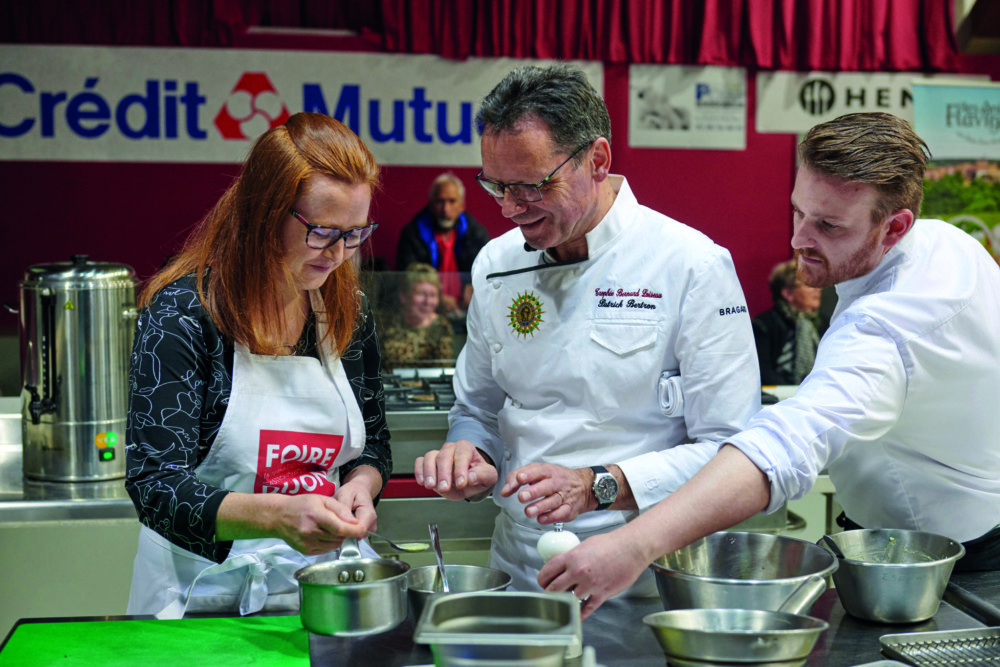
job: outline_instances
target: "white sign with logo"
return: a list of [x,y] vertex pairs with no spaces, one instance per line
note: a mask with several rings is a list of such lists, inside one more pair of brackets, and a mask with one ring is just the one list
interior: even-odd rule
[[[243,162],[252,140],[298,111],[322,112],[337,118],[353,129],[369,146],[382,164],[476,166],[482,163],[474,118],[481,99],[515,66],[546,62],[512,59],[471,59],[453,62],[436,56],[327,52],[0,45],[0,160],[187,162]],[[603,68],[599,62],[577,62],[598,91],[603,91]]]
[[[758,132],[803,133],[815,125],[848,113],[881,111],[894,114],[912,123],[913,119],[912,80],[925,75],[912,73],[900,73],[758,72],[756,80],[756,128]],[[979,78],[966,76],[938,75],[936,78]]]
[[1000,83],[957,83],[926,79],[916,79],[914,83],[915,116],[914,129],[927,143],[934,159],[979,159],[1000,160]]
[[707,66],[631,65],[629,69],[629,146],[637,147],[701,148],[743,150],[746,144],[746,73],[744,68]]

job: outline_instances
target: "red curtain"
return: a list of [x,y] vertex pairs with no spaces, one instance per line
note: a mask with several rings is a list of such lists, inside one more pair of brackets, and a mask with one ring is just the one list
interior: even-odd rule
[[137,46],[228,47],[243,31],[252,26],[336,30],[347,30],[362,34],[381,33],[381,8],[376,0],[352,0],[337,2],[330,0],[14,0],[0,3],[0,42]]
[[32,0],[0,3],[0,42],[172,46],[230,46],[250,26],[352,30],[392,52],[436,54],[457,60],[471,56],[601,60],[609,62],[739,65],[757,69],[852,71],[955,71],[959,62],[951,11],[953,0],[341,0]]
[[460,3],[453,0],[381,0],[385,47],[388,51],[437,54],[451,58],[511,56],[529,58],[594,59],[612,62],[737,65],[760,69],[851,71],[956,71],[959,53],[953,31],[952,0],[487,0]]

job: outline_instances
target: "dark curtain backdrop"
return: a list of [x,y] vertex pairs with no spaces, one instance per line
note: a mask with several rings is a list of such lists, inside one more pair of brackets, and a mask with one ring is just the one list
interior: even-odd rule
[[0,42],[149,46],[222,47],[235,45],[249,27],[351,30],[372,45],[390,52],[435,54],[459,60],[471,56],[601,60],[610,63],[652,63],[740,65],[755,69],[850,71],[957,71],[958,53],[953,31],[952,0],[362,0],[36,0],[30,2],[12,1],[0,3]]

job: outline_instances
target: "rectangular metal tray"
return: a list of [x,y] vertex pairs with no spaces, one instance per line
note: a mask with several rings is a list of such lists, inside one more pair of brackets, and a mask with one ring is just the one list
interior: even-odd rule
[[908,633],[883,635],[880,639],[881,650],[886,656],[921,667],[960,665],[967,667],[975,667],[979,665],[988,665],[995,667],[1000,663],[1000,626],[974,629]]

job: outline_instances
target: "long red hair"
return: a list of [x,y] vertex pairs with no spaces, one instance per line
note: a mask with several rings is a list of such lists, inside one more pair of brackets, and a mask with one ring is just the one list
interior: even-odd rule
[[[303,181],[313,174],[322,174],[352,185],[367,185],[374,191],[379,187],[380,171],[369,149],[348,127],[324,114],[296,113],[283,125],[269,130],[256,140],[238,177],[186,241],[182,250],[145,285],[139,299],[140,308],[148,305],[159,291],[180,277],[196,273],[199,298],[223,335],[246,346],[254,354],[269,354],[281,340],[282,315],[279,296],[292,279],[283,261],[282,228]],[[338,266],[321,288],[330,332],[340,353],[345,351],[351,339],[360,309],[358,268],[355,257]],[[210,280],[204,280],[210,267]]]

